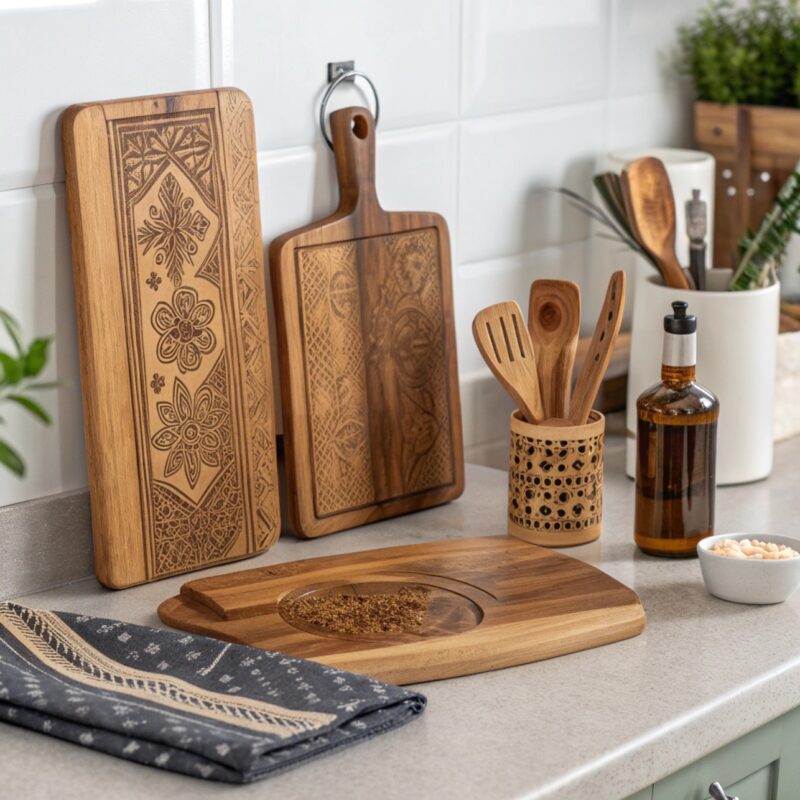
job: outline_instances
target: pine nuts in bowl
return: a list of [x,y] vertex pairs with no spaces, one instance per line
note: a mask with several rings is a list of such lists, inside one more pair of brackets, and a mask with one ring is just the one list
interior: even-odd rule
[[771,604],[785,601],[800,584],[800,549],[800,540],[789,537],[770,534],[757,535],[742,533],[708,536],[696,545],[705,586],[710,594],[728,601],[750,604]]

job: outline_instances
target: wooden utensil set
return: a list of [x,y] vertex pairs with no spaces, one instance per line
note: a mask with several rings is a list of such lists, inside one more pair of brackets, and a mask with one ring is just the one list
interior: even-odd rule
[[705,289],[705,244],[706,224],[705,219],[706,207],[697,193],[686,203],[687,231],[690,239],[692,259],[691,268],[688,272],[681,267],[675,252],[676,220],[676,207],[670,180],[663,162],[654,157],[645,157],[629,162],[619,175],[610,172],[596,176],[594,182],[607,207],[617,223],[641,248],[643,253],[658,269],[666,286],[681,289]]
[[574,389],[571,393],[572,370],[578,341],[581,308],[579,287],[574,282],[555,280],[536,280],[531,286],[527,327],[518,303],[511,301],[495,304],[479,312],[473,320],[473,332],[478,348],[495,376],[517,404],[527,422],[549,426],[578,426],[586,423],[613,352],[622,319],[625,297],[625,273],[619,270],[611,278],[589,350],[581,368]]

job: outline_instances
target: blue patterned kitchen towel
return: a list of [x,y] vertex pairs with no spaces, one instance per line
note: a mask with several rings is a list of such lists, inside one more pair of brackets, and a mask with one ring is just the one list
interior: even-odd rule
[[426,701],[424,695],[302,659],[209,638],[86,616],[26,608],[10,603],[0,603],[0,719],[133,761],[207,779],[238,783],[249,782],[400,726],[424,711]]

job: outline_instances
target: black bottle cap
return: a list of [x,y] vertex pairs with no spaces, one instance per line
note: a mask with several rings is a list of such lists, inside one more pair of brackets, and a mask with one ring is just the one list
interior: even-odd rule
[[664,316],[664,330],[669,333],[674,334],[690,334],[696,332],[697,322],[695,315],[687,315],[688,303],[684,301],[672,301],[673,314]]

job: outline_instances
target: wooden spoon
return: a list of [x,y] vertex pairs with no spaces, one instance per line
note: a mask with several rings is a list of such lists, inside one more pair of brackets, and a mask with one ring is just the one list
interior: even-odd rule
[[567,414],[573,365],[579,336],[581,308],[579,286],[570,281],[541,279],[533,282],[530,289],[528,326],[535,348],[536,366],[545,417],[565,418]]
[[689,283],[677,259],[675,252],[676,211],[670,181],[662,161],[653,157],[645,157],[633,161],[626,165],[621,174],[621,186],[631,228],[640,244],[658,263],[666,286],[688,290]]
[[617,271],[612,275],[589,349],[578,376],[569,410],[568,418],[573,425],[584,425],[588,420],[594,400],[598,392],[611,357],[622,320],[625,297],[626,277],[624,271]]
[[533,346],[519,305],[511,300],[490,306],[477,313],[473,321],[473,334],[481,354],[497,379],[515,401],[526,420],[534,424],[543,418],[543,411]]

